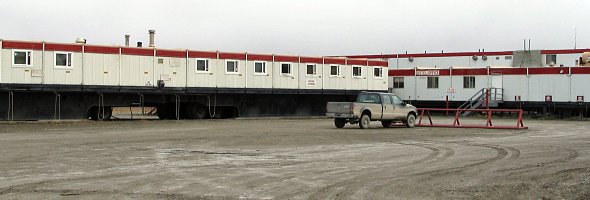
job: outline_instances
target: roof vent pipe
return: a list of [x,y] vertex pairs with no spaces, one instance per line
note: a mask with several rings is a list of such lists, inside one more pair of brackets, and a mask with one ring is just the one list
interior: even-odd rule
[[149,47],[155,47],[155,30],[149,30]]
[[125,35],[125,46],[128,47],[129,47],[129,45],[130,35]]

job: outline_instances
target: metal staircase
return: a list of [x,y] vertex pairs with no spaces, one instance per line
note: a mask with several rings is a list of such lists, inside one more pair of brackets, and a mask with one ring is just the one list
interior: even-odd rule
[[[464,103],[457,109],[476,109],[482,107],[490,108],[491,107],[498,107],[499,103],[502,103],[503,99],[503,88],[482,88]],[[462,117],[471,114],[471,111],[466,111],[462,113]]]

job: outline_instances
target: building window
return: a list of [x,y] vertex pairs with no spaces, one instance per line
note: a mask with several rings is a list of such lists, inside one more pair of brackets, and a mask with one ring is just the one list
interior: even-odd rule
[[427,88],[438,88],[439,78],[440,77],[427,77]]
[[291,74],[291,63],[281,63],[281,74]]
[[404,88],[404,77],[393,77],[393,88]]
[[337,65],[331,65],[330,68],[330,75],[333,76],[338,76],[340,75],[339,66]]
[[362,75],[362,70],[360,66],[353,66],[353,71],[352,73],[353,77],[361,77]]
[[208,60],[206,59],[196,59],[196,71],[199,72],[207,72],[209,71],[208,64]]
[[31,66],[31,59],[32,51],[20,50],[14,50],[13,53],[13,65],[18,66]]
[[316,65],[312,64],[308,64],[307,66],[306,64],[306,74],[309,75],[316,75]]
[[257,74],[266,74],[266,62],[254,62],[254,73]]
[[475,88],[475,77],[473,76],[466,76],[464,77],[463,78],[463,82],[464,88]]
[[383,77],[383,71],[382,67],[375,67],[374,70],[374,77]]
[[237,73],[238,71],[238,61],[233,60],[229,60],[227,61],[226,62],[226,73]]
[[55,52],[55,67],[72,67],[72,57],[73,53],[69,52]]
[[554,66],[557,62],[556,59],[557,61],[557,57],[554,53],[553,55],[546,55],[546,64],[550,66]]
[[512,56],[505,56],[505,60],[512,60]]

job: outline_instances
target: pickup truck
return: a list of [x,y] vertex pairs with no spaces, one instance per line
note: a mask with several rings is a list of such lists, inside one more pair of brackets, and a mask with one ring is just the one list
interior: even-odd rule
[[370,121],[381,121],[383,127],[390,127],[395,122],[402,122],[407,127],[411,128],[415,126],[417,112],[416,107],[406,103],[399,97],[393,94],[388,93],[366,92],[360,92],[357,97],[356,102],[328,102],[326,109],[327,111],[326,116],[334,119],[334,123],[337,128],[343,128],[346,123],[354,124],[358,123],[360,128],[363,129],[369,128]]

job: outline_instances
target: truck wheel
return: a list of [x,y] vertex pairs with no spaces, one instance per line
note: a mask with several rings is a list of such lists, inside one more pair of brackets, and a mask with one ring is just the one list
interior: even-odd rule
[[342,128],[344,127],[346,123],[346,119],[340,118],[335,118],[334,121],[335,126],[338,128]]
[[359,126],[361,129],[365,129],[369,128],[370,122],[371,121],[369,116],[365,114],[363,114],[360,119],[359,122]]
[[393,121],[387,120],[383,120],[385,121],[381,121],[382,126],[385,128],[389,128],[391,126],[392,122]]
[[411,128],[413,128],[415,126],[416,116],[412,114],[408,114],[406,121],[405,120],[406,127]]

